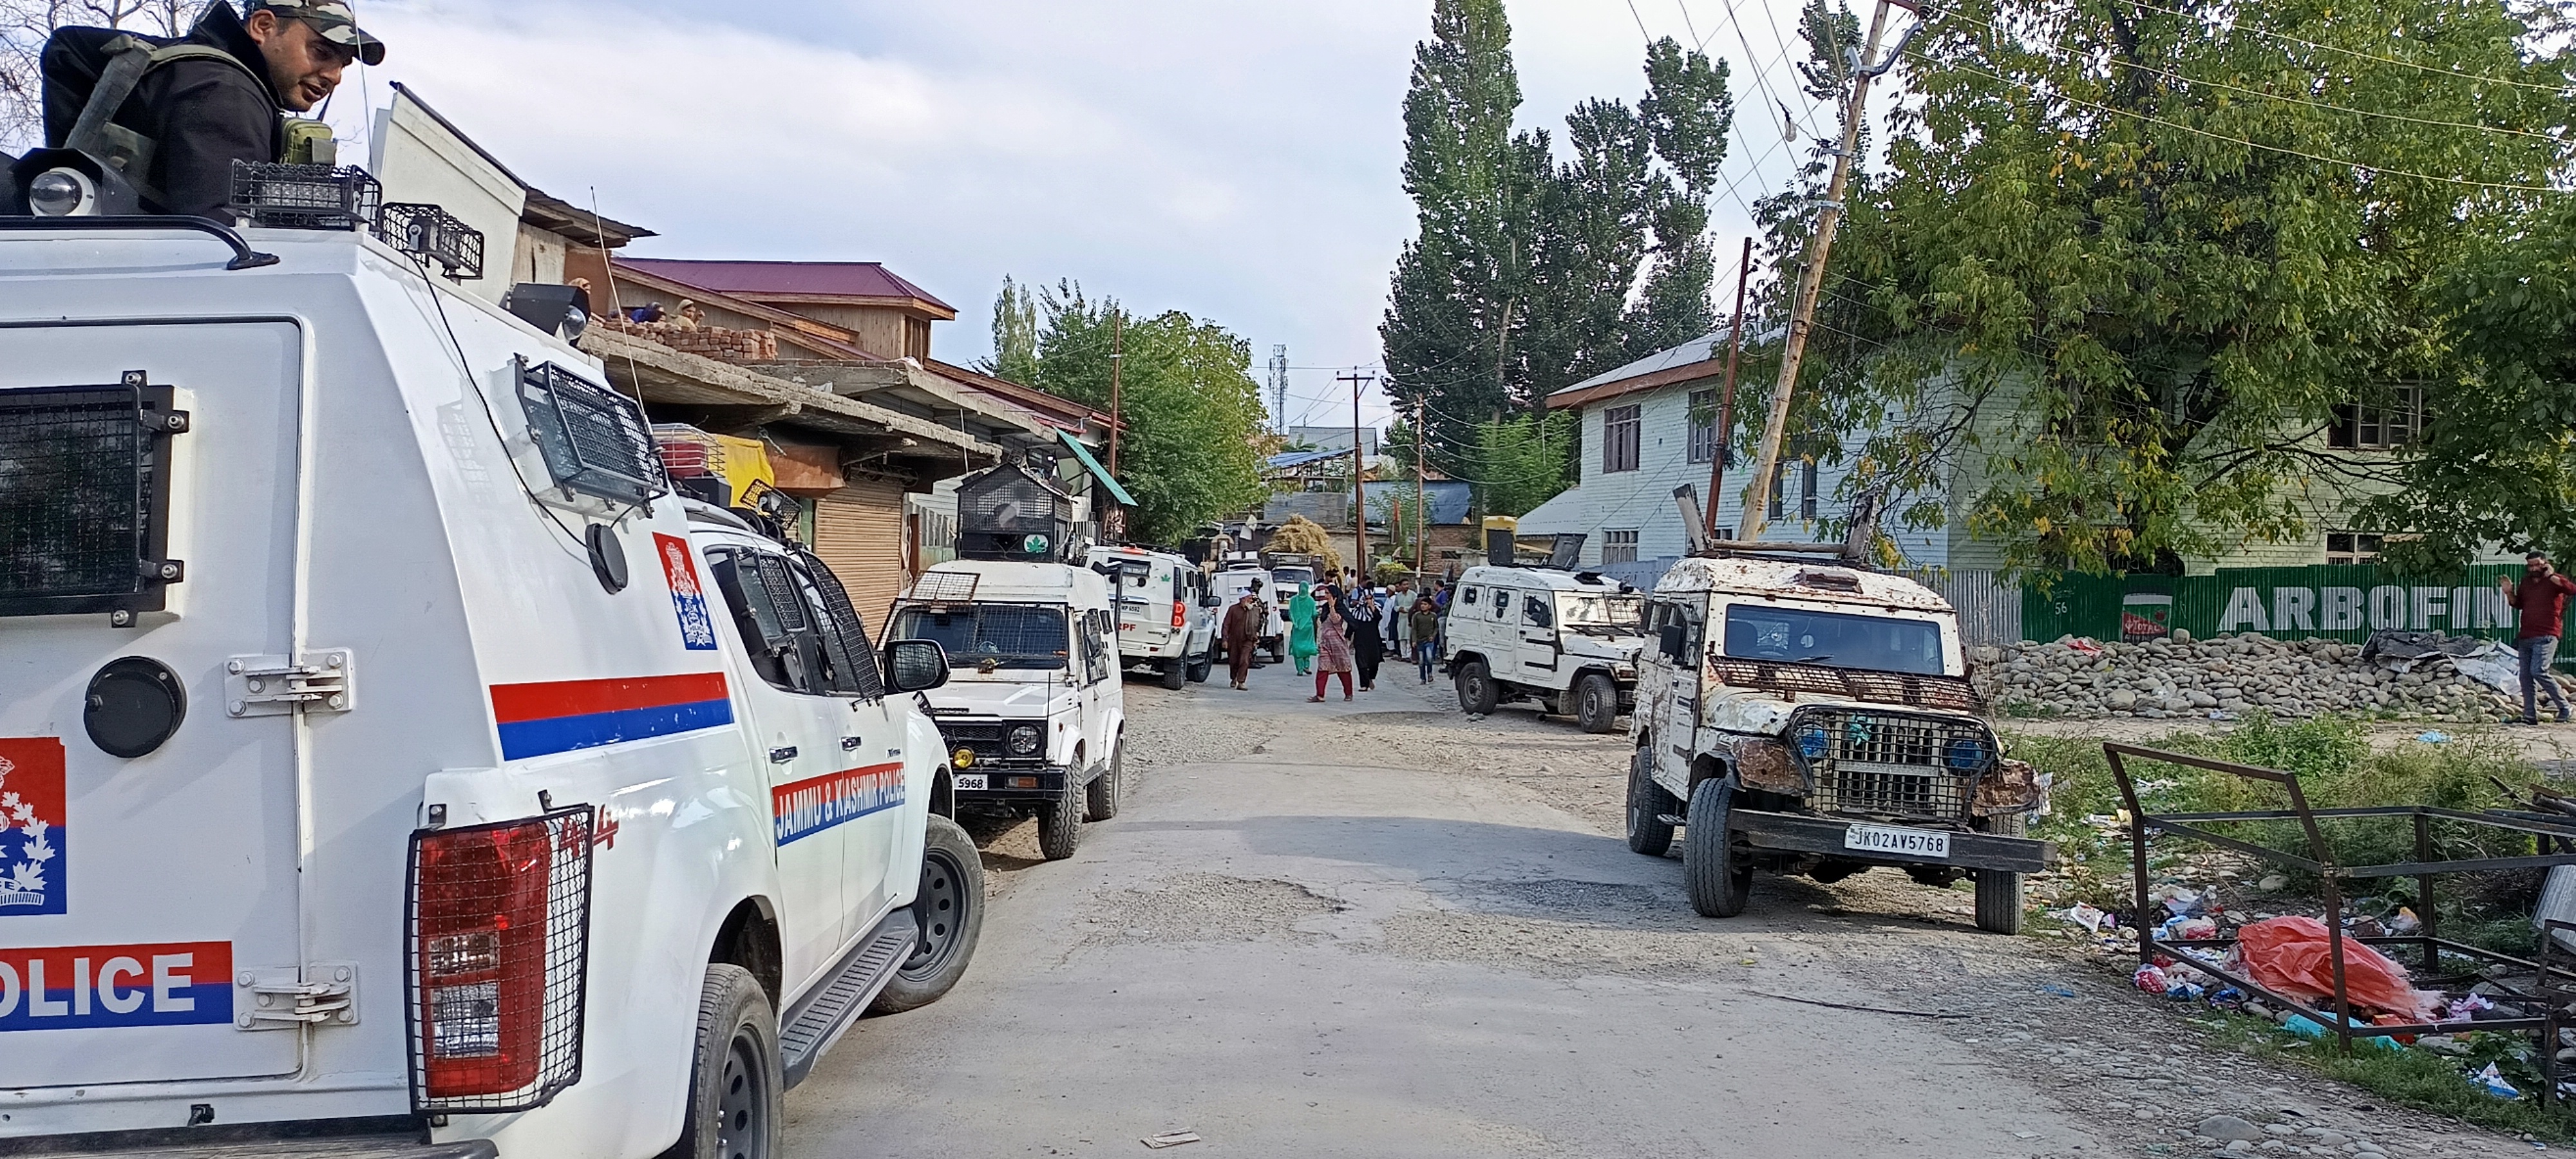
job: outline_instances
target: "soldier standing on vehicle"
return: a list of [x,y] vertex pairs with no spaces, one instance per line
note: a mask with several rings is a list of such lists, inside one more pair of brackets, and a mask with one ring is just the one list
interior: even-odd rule
[[1246,690],[1254,654],[1266,626],[1266,615],[1260,600],[1261,581],[1255,580],[1228,610],[1221,626],[1220,635],[1227,658],[1231,687],[1236,690]]
[[2535,689],[2544,690],[2555,707],[2557,720],[2564,724],[2571,719],[2570,707],[2551,674],[2570,593],[2576,593],[2576,582],[2555,572],[2545,553],[2534,550],[2526,556],[2526,574],[2518,586],[2502,576],[2497,583],[2510,605],[2520,610],[2520,623],[2516,639],[2524,707],[2523,724],[2538,724]]
[[282,159],[286,143],[280,109],[303,114],[319,106],[334,92],[350,62],[380,63],[386,54],[382,42],[360,30],[344,0],[249,0],[244,18],[228,2],[211,4],[181,45],[201,51],[176,53],[164,48],[108,121],[154,142],[144,184],[161,195],[153,208],[172,214],[211,216],[231,201],[233,162],[271,163]]

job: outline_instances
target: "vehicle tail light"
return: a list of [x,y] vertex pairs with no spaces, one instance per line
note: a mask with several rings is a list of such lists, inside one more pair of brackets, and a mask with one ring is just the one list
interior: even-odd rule
[[412,1098],[418,1111],[503,1112],[540,1107],[580,1078],[593,813],[577,806],[534,819],[463,828],[416,831],[411,847],[407,966],[412,1034]]
[[1172,605],[1171,627],[1180,628],[1186,626],[1186,605],[1184,601],[1176,600]]

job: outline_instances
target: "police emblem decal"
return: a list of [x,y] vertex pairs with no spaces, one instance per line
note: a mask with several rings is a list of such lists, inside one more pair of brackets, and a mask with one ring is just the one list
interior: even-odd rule
[[656,533],[652,536],[672,597],[684,647],[690,650],[715,650],[718,646],[706,599],[687,543],[679,537]]
[[67,913],[68,890],[65,851],[65,750],[59,738],[0,738],[0,917]]

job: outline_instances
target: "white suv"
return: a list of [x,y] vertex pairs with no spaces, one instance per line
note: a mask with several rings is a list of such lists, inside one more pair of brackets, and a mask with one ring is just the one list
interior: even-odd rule
[[1624,584],[1596,573],[1487,565],[1469,568],[1460,579],[1448,610],[1445,653],[1463,711],[1475,715],[1490,713],[1498,703],[1532,700],[1546,712],[1574,716],[1586,731],[1606,734],[1634,705],[1638,655],[1646,642],[1642,633],[1643,598]]
[[949,749],[948,770],[933,791],[933,809],[1035,814],[1042,854],[1053,861],[1075,853],[1083,821],[1109,820],[1119,808],[1124,708],[1113,614],[1106,580],[1086,567],[1040,562],[958,560],[940,563],[923,574],[894,609],[887,633],[889,641],[930,640],[941,644],[953,666],[949,684],[928,696],[933,717]]

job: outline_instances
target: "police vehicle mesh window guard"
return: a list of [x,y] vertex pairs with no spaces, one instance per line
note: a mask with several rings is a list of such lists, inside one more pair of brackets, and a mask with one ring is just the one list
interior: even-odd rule
[[1816,786],[1809,803],[1819,811],[1944,820],[1967,820],[1976,780],[1992,766],[1999,750],[1990,734],[1978,722],[1865,711],[1813,708],[1797,710],[1790,721],[1787,739],[1791,751]]
[[512,1112],[542,1107],[582,1078],[594,810],[586,805],[555,810],[539,818],[469,827],[416,831],[412,836],[406,911],[406,1003],[412,1099],[416,1112]]
[[864,622],[844,588],[827,565],[810,552],[799,551],[799,559],[818,591],[831,622],[826,641],[837,648],[831,657],[836,673],[836,691],[857,695],[871,701],[884,697],[883,674],[865,630]]
[[372,218],[378,238],[398,251],[424,262],[435,262],[446,277],[456,281],[479,279],[483,272],[485,235],[434,204],[397,202],[383,204]]
[[909,599],[923,602],[965,602],[973,599],[981,576],[972,572],[929,571],[915,581]]
[[633,400],[585,380],[551,363],[529,365],[520,363],[520,398],[531,434],[557,486],[575,493],[617,502],[643,503],[670,493],[661,458],[641,409]]
[[362,168],[251,162],[233,161],[231,193],[226,208],[259,227],[354,231],[377,223],[382,193],[380,183]]
[[46,387],[0,390],[0,616],[155,610],[163,606],[163,585],[177,577],[177,564],[159,559],[166,537],[168,485],[165,475],[170,436],[184,429],[184,418],[171,409],[172,390],[148,385],[139,372],[117,385]]
[[761,586],[765,589],[782,628],[789,632],[800,633],[812,630],[806,606],[784,559],[762,551],[750,556],[756,568]]

